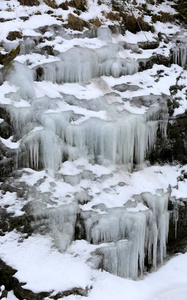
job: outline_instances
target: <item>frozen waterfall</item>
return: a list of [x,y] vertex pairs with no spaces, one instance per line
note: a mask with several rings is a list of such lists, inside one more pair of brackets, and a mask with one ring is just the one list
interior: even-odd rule
[[110,163],[111,164],[139,164],[143,163],[146,152],[152,148],[156,139],[156,134],[160,124],[158,120],[146,120],[146,116],[142,115],[131,114],[127,112],[118,113],[117,116],[111,115],[109,120],[105,120],[98,118],[91,118],[81,122],[81,115],[76,115],[72,112],[48,113],[44,112],[38,115],[34,114],[34,109],[30,108],[30,114],[27,109],[19,109],[19,115],[17,110],[10,107],[11,117],[16,120],[17,128],[21,130],[25,134],[22,139],[20,148],[21,152],[25,152],[26,156],[22,163],[23,166],[33,168],[37,170],[43,168],[51,172],[56,172],[60,167],[62,162],[68,159],[73,160],[78,157],[87,156],[89,160],[102,164]]
[[[149,192],[141,193],[138,198],[130,199],[130,204],[126,204],[126,199],[120,206],[116,201],[112,208],[107,206],[103,211],[93,209],[93,204],[85,209],[84,204],[92,200],[93,196],[89,195],[87,183],[80,189],[80,181],[87,181],[102,185],[106,176],[97,176],[85,166],[110,167],[115,169],[114,173],[125,166],[125,170],[132,170],[135,165],[143,166],[147,152],[154,148],[158,132],[165,136],[167,129],[167,106],[151,95],[142,97],[142,104],[144,108],[140,113],[129,111],[121,94],[108,87],[106,82],[102,79],[107,92],[99,96],[79,98],[72,94],[67,94],[62,90],[66,83],[70,83],[85,89],[90,82],[94,85],[97,77],[103,76],[117,78],[121,76],[135,74],[138,70],[138,63],[134,60],[119,54],[124,50],[121,45],[111,43],[106,46],[95,49],[84,48],[76,46],[57,56],[53,62],[42,63],[31,69],[19,62],[14,62],[11,68],[7,69],[3,75],[10,84],[14,86],[11,93],[6,95],[8,101],[7,108],[15,133],[13,142],[19,141],[18,156],[18,168],[29,168],[37,171],[46,170],[42,183],[48,175],[50,192],[33,193],[34,200],[33,208],[35,219],[32,225],[43,228],[53,236],[55,246],[61,251],[65,251],[75,239],[76,233],[75,228],[79,228],[79,236],[95,247],[90,260],[93,266],[103,269],[119,276],[135,278],[143,273],[146,259],[155,268],[165,258],[169,218],[167,207],[169,194],[159,191],[154,195]],[[48,89],[58,85],[60,87],[57,93],[59,97],[36,96],[41,87]],[[63,174],[63,163],[74,163],[76,171],[73,180],[70,175]],[[61,189],[53,199],[52,193],[55,192],[56,182],[51,183],[49,177],[64,184],[67,194]],[[84,158],[87,164],[75,166],[75,162]],[[137,100],[131,103],[129,98],[129,106],[134,105]],[[119,192],[115,191],[114,195],[110,196],[117,197]],[[104,183],[107,196],[108,185]],[[100,203],[105,205],[101,196]],[[140,205],[143,209],[135,209]],[[41,183],[36,183],[34,188]],[[99,197],[97,192],[94,197]]]

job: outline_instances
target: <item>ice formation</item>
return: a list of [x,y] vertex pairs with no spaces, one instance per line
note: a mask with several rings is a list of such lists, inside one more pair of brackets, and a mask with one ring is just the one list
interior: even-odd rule
[[146,116],[142,115],[131,114],[127,112],[117,113],[117,118],[115,114],[110,115],[110,120],[105,120],[98,118],[91,118],[81,122],[81,115],[74,114],[73,111],[56,113],[48,113],[46,112],[34,114],[35,109],[29,108],[17,109],[10,108],[11,116],[17,126],[17,129],[22,131],[26,135],[22,137],[21,146],[21,150],[25,149],[27,154],[27,163],[23,162],[23,166],[30,167],[37,170],[42,167],[47,170],[56,171],[60,168],[62,162],[67,159],[72,160],[78,156],[87,156],[92,161],[103,164],[107,161],[113,164],[139,164],[143,163],[146,152],[152,148],[156,139],[156,135],[158,128],[163,124],[158,120],[146,120]]
[[88,241],[94,244],[100,244],[100,246],[95,253],[100,256],[99,261],[100,267],[116,275],[124,277],[137,278],[139,272],[142,275],[144,268],[145,257],[147,256],[148,262],[156,268],[158,262],[163,263],[163,259],[166,255],[166,244],[169,226],[168,199],[168,193],[164,194],[161,190],[159,195],[153,195],[150,193],[143,193],[139,199],[142,202],[147,205],[147,210],[144,211],[132,212],[126,208],[118,208],[108,209],[105,214],[90,214],[87,212],[83,212],[83,216],[85,220],[86,225],[85,227]]
[[129,74],[133,74],[138,71],[138,64],[135,60],[128,58],[125,59],[121,58],[117,58],[116,55],[119,51],[123,50],[123,47],[117,44],[109,44],[109,45],[95,50],[87,48],[75,47],[62,54],[59,55],[59,61],[45,64],[40,66],[41,74],[38,75],[38,67],[33,70],[35,79],[40,80],[50,81],[59,83],[66,82],[89,82],[93,78],[98,77],[104,75],[110,75],[116,77]]
[[187,63],[187,46],[186,44],[182,44],[177,46],[172,49],[173,55],[173,62],[176,64],[180,65],[181,67],[185,67],[185,66]]
[[[116,167],[120,165],[130,166],[143,164],[147,151],[151,150],[157,138],[157,132],[159,129],[162,135],[166,135],[167,121],[167,110],[157,102],[157,98],[149,96],[149,105],[145,105],[145,113],[131,113],[124,108],[123,98],[118,102],[119,94],[112,93],[95,98],[88,99],[79,99],[72,95],[60,93],[58,98],[50,98],[46,96],[37,99],[34,87],[34,81],[43,81],[61,84],[67,82],[88,83],[95,77],[106,76],[119,77],[123,75],[132,75],[138,71],[138,63],[133,59],[120,57],[119,52],[124,50],[121,45],[109,43],[108,45],[95,49],[76,47],[58,55],[58,61],[48,62],[30,70],[25,64],[15,62],[12,67],[4,73],[4,78],[17,87],[17,92],[13,92],[6,95],[10,99],[10,103],[7,107],[12,124],[16,131],[15,140],[19,140],[20,144],[18,152],[18,166],[39,170],[45,169],[51,177],[55,178],[65,161],[74,161],[83,157],[91,164],[108,165]],[[80,216],[82,222],[79,226],[79,236],[98,247],[94,254],[99,257],[97,262],[103,269],[119,276],[135,278],[143,272],[146,258],[156,268],[158,261],[163,262],[166,252],[166,243],[168,232],[168,223],[169,217],[167,209],[168,194],[161,192],[157,194],[143,193],[136,203],[141,202],[146,208],[141,211],[131,211],[128,206],[110,208],[106,208],[102,214],[91,209],[82,209],[78,204],[84,205],[90,196],[84,190],[82,195],[79,189],[74,195],[74,200],[70,203],[66,203],[64,199],[54,207],[46,204],[42,207],[36,206],[35,210],[35,226],[45,227],[50,231],[59,250],[64,252],[75,238],[75,230]],[[61,181],[73,186],[78,186],[81,178],[93,181],[90,174],[84,170],[81,174],[67,176],[60,174]],[[103,31],[98,32],[98,38],[102,39]],[[108,31],[107,40],[111,42],[111,36]],[[19,105],[21,100],[25,101],[23,106]],[[108,100],[113,97],[112,103]],[[141,101],[146,102],[146,98]],[[100,181],[102,185],[102,177]]]

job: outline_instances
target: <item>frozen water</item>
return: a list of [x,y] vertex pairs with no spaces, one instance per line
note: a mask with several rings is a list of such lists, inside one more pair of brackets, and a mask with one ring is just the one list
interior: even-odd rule
[[116,56],[119,51],[124,48],[118,44],[109,44],[109,45],[95,50],[87,48],[79,47],[75,47],[59,55],[59,61],[45,64],[39,67],[44,69],[39,76],[36,67],[33,71],[35,80],[42,80],[55,82],[59,83],[66,82],[89,82],[93,78],[98,77],[104,75],[118,77],[122,75],[133,74],[138,71],[138,63],[134,60],[130,58],[125,59],[123,58],[117,58]]
[[143,272],[145,257],[147,256],[150,264],[153,264],[155,269],[158,261],[163,263],[163,259],[166,255],[166,245],[169,227],[169,214],[167,209],[168,199],[168,194],[160,191],[160,195],[153,195],[150,193],[144,193],[141,195],[143,202],[145,202],[147,206],[147,210],[134,213],[128,212],[126,208],[118,208],[108,209],[106,213],[100,214],[86,212],[82,213],[85,220],[86,235],[88,241],[94,244],[101,244],[101,247],[97,249],[96,254],[103,254],[99,265],[105,270],[122,277],[137,278],[138,274]]
[[185,67],[185,66],[187,63],[187,46],[186,44],[182,44],[182,45],[177,46],[172,49],[173,55],[173,62],[176,64],[180,65],[181,67]]
[[19,89],[19,96],[24,99],[26,99],[26,100],[35,98],[35,92],[33,86],[33,79],[32,72],[26,65],[16,62],[13,63],[7,68],[5,74],[5,79],[10,81],[12,84],[16,85]]

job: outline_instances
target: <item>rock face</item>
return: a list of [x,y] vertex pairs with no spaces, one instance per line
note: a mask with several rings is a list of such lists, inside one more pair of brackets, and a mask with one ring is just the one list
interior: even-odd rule
[[183,114],[169,120],[167,128],[167,134],[166,138],[160,137],[158,132],[158,138],[153,150],[150,154],[149,158],[152,163],[160,162],[158,163],[177,163],[186,164],[187,162],[187,146],[186,142],[187,138],[187,113]]

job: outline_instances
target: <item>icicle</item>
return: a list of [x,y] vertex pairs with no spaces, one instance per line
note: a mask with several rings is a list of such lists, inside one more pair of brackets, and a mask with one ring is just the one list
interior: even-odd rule
[[[120,58],[116,58],[116,53],[123,49],[123,47],[117,44],[109,44],[106,48],[106,46],[99,49],[94,50],[86,48],[76,47],[78,48],[73,48],[64,53],[59,55],[59,61],[42,65],[41,67],[44,69],[43,73],[39,79],[42,80],[55,82],[59,83],[66,82],[89,82],[92,78],[99,77],[103,75],[111,75],[115,77],[118,77],[122,75],[133,74],[138,71],[138,63],[134,60],[129,58],[125,59]],[[33,69],[35,80],[38,80],[37,69]]]
[[[169,213],[167,207],[168,209],[168,193],[164,193],[160,190],[161,196],[153,195],[150,193],[144,193],[142,194],[142,198],[151,210],[153,212],[149,221],[149,231],[148,244],[151,240],[151,243],[153,247],[153,264],[155,268],[157,264],[157,245],[159,241],[160,251],[160,259],[161,263],[163,263],[163,259],[166,255],[166,244],[168,235],[169,225]],[[150,252],[151,250],[151,246],[150,244],[148,248]],[[148,253],[149,258],[151,258],[151,252]]]
[[173,54],[173,62],[176,64],[180,65],[181,67],[185,67],[185,66],[187,62],[187,47],[184,43],[184,45],[181,45],[176,47],[172,50]]
[[100,245],[96,252],[98,254],[102,254],[102,261],[100,262],[104,269],[119,276],[126,277],[137,278],[139,273],[142,275],[144,268],[144,261],[147,254],[149,262],[156,268],[158,260],[162,263],[164,258],[166,255],[166,244],[169,227],[169,214],[167,209],[168,199],[168,193],[163,193],[162,191],[158,191],[161,195],[153,195],[150,193],[143,193],[140,198],[147,205],[148,209],[144,211],[130,212],[125,208],[116,208],[108,209],[105,214],[100,214],[88,212],[82,212],[85,221],[86,235],[89,242]]

